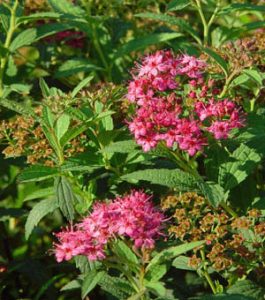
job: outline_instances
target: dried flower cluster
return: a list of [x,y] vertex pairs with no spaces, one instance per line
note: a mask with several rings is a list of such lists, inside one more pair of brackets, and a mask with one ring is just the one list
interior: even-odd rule
[[[264,247],[265,239],[265,223],[260,211],[256,209],[250,210],[247,216],[233,218],[228,216],[224,210],[220,207],[215,210],[209,205],[203,197],[199,196],[195,193],[185,193],[179,196],[168,196],[162,202],[162,209],[171,211],[173,214],[173,224],[169,229],[169,234],[184,242],[188,242],[200,240],[206,240],[205,251],[209,266],[213,267],[217,272],[225,273],[221,271],[230,271],[235,273],[239,278],[253,270],[260,274],[264,273],[265,269],[264,261],[265,255]],[[202,259],[199,252],[195,250],[193,254],[190,258],[190,265],[198,270],[201,267]]]
[[[202,76],[206,66],[206,63],[192,56],[185,55],[175,56],[169,51],[157,51],[156,53],[145,57],[133,72],[133,79],[129,84],[127,97],[131,102],[136,103],[136,112],[129,124],[129,129],[133,134],[138,144],[141,145],[144,151],[148,151],[153,148],[160,142],[164,142],[169,148],[177,146],[181,150],[185,151],[192,156],[198,152],[203,150],[203,147],[208,144],[207,134],[212,133],[215,139],[223,139],[228,137],[231,129],[243,126],[244,117],[235,103],[227,99],[218,101],[215,97],[220,91],[214,87],[214,81],[210,80],[206,83]],[[188,90],[184,92],[184,84],[185,80],[189,80],[186,86]]]
[[154,239],[160,235],[161,225],[164,217],[159,211],[155,209],[151,201],[151,197],[143,192],[133,191],[129,195],[122,197],[117,197],[113,202],[107,203],[96,203],[91,214],[82,221],[74,226],[56,234],[59,241],[55,246],[55,253],[57,261],[70,260],[73,256],[80,255],[84,255],[90,260],[97,260],[104,259],[106,255],[105,251],[108,241],[115,237],[124,236],[132,239],[136,248],[140,248],[149,249],[154,247]]
[[[234,42],[230,41],[218,48],[214,49],[227,63],[229,68],[230,73],[237,74],[241,74],[242,70],[254,66],[264,69],[264,62],[265,40],[265,29],[260,29],[255,31],[252,35],[239,39]],[[222,73],[221,69],[212,59],[207,66],[210,71],[214,73]],[[210,58],[205,54],[200,57],[204,59],[208,59]]]
[[[17,116],[7,121],[5,120],[0,123],[0,141],[7,146],[2,152],[6,157],[12,157],[27,156],[27,163],[32,164],[42,163],[48,166],[53,166],[55,159],[55,153],[44,134],[40,125],[33,117]],[[80,134],[77,138],[73,139],[65,148],[64,154],[66,158],[75,155],[75,154],[84,152],[87,139],[86,135]],[[34,111],[41,116],[41,107],[37,107]],[[59,107],[55,108],[59,110]]]

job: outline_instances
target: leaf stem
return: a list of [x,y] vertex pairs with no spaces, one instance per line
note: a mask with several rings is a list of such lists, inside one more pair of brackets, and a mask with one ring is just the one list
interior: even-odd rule
[[207,269],[205,255],[204,249],[200,249],[200,254],[202,259],[204,272],[203,271],[203,275],[207,281],[212,290],[214,294],[217,294],[217,291],[215,285],[210,276]]
[[[18,0],[15,0],[14,4],[11,10],[10,22],[9,27],[4,45],[4,48],[9,49],[12,39],[14,33],[16,29],[16,12],[18,5]],[[0,97],[2,97],[4,92],[3,81],[5,66],[6,66],[9,55],[10,54],[6,54],[0,61]]]
[[228,206],[223,200],[220,204],[225,211],[229,213],[232,217],[237,218],[238,216],[236,212],[229,206]]

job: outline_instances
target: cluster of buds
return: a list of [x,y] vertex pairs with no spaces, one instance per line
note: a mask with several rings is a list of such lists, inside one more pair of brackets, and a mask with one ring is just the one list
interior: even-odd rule
[[107,203],[96,203],[93,208],[93,212],[79,223],[56,234],[59,242],[55,244],[55,255],[58,262],[65,260],[69,260],[73,257],[79,255],[85,255],[90,261],[105,259],[107,245],[112,238],[124,236],[131,239],[134,243],[134,248],[151,249],[154,247],[155,239],[161,235],[161,225],[164,219],[163,214],[156,209],[153,205],[150,196],[140,191],[132,191],[130,194],[123,197],[117,197],[114,201]]
[[129,84],[127,97],[129,101],[135,103],[136,107],[136,111],[132,118],[128,123],[129,129],[133,134],[138,144],[141,145],[144,151],[148,151],[153,148],[160,142],[165,143],[168,148],[173,148],[177,147],[192,156],[202,151],[204,146],[208,144],[208,136],[210,132],[215,139],[224,139],[228,137],[232,129],[243,126],[244,120],[244,116],[234,102],[227,99],[223,100],[218,100],[214,98],[220,91],[214,87],[214,81],[210,79],[207,83],[203,77],[206,66],[205,62],[194,57],[186,55],[174,56],[171,51],[157,51],[156,53],[146,56],[138,66],[132,71],[133,79]]
[[[265,255],[264,249],[265,239],[265,223],[260,210],[254,209],[250,210],[247,216],[234,218],[228,216],[224,210],[220,207],[214,210],[207,202],[204,198],[194,193],[185,193],[179,196],[169,196],[162,200],[162,210],[168,210],[172,216],[173,223],[169,228],[169,234],[174,237],[183,242],[206,240],[205,253],[208,265],[223,275],[227,272],[232,272],[239,277],[247,274],[251,271],[261,274],[260,270],[263,269],[263,275],[265,267],[263,263]],[[196,269],[201,269],[203,261],[199,251],[194,250],[189,261],[190,266]]]

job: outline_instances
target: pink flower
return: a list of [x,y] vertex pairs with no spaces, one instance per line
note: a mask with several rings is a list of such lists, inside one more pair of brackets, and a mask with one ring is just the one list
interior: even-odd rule
[[[220,101],[215,101],[213,92],[215,82],[210,79],[206,83],[203,77],[203,73],[207,63],[192,56],[186,55],[174,56],[172,52],[168,51],[158,51],[155,53],[144,57],[142,61],[133,71],[133,79],[129,84],[127,98],[132,102],[136,103],[135,114],[128,123],[130,132],[134,135],[137,143],[142,146],[144,151],[148,151],[156,147],[159,142],[164,142],[169,148],[177,146],[181,150],[186,151],[191,157],[202,150],[207,144],[206,131],[211,132],[216,139],[227,138],[231,130],[243,126],[244,122],[243,116],[239,109],[234,102],[227,99]],[[188,91],[184,90],[184,97],[193,99],[193,103],[183,98],[183,92],[181,89],[181,83],[177,81],[180,76],[182,80],[188,80]]]
[[133,191],[128,195],[123,197],[117,197],[113,202],[107,203],[98,203],[94,205],[92,213],[81,222],[76,224],[74,228],[66,229],[56,234],[58,241],[55,245],[55,256],[57,261],[69,260],[76,255],[82,255],[87,256],[89,260],[100,260],[106,258],[105,250],[107,243],[114,237],[123,236],[133,239],[135,247],[154,248],[155,239],[161,234],[161,227],[164,217],[159,211],[155,209],[151,201],[151,197],[143,192]]

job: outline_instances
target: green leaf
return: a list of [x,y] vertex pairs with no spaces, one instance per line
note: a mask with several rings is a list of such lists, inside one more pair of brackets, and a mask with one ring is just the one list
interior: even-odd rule
[[88,85],[88,84],[95,76],[95,74],[92,74],[90,75],[84,79],[76,86],[72,92],[72,97],[74,98],[84,87]]
[[54,195],[54,189],[53,187],[49,187],[47,188],[39,189],[31,193],[25,197],[23,201],[28,201],[37,199],[47,197]]
[[120,260],[121,262],[125,262],[126,264],[138,265],[138,261],[137,257],[129,247],[121,240],[116,240],[118,241],[113,242],[112,246],[115,253]]
[[249,113],[247,117],[247,126],[238,130],[238,132],[235,136],[235,140],[240,143],[244,143],[249,147],[253,149],[260,155],[263,157],[265,156],[265,117],[261,115],[258,115],[254,113]]
[[134,151],[135,151],[138,146],[133,140],[125,140],[127,141],[122,141],[114,142],[108,145],[101,150],[101,152],[108,153],[130,153]]
[[177,26],[181,29],[189,34],[195,39],[198,44],[200,44],[202,43],[199,35],[189,24],[189,23],[182,19],[171,16],[165,14],[145,13],[141,13],[134,16],[139,17],[146,18],[150,19],[155,20]]
[[79,280],[73,280],[69,282],[60,289],[60,291],[66,291],[75,289],[79,289],[81,288],[81,284]]
[[17,70],[18,72],[16,65],[12,56],[9,56],[8,61],[6,72],[6,75],[10,77],[13,77],[17,75]]
[[196,190],[197,186],[197,179],[193,176],[189,174],[178,169],[148,169],[144,170],[136,171],[135,172],[122,176],[122,179],[129,181],[134,180],[142,180],[150,182],[153,184],[157,184],[177,189],[177,190],[182,191]]
[[58,32],[73,28],[71,27],[74,27],[66,24],[62,24],[58,23],[59,24],[47,24],[40,26],[36,28],[30,28],[23,31],[16,36],[12,42],[9,48],[10,51],[13,52],[18,49],[24,46],[30,45],[40,39],[57,33]]
[[75,126],[77,127],[72,127],[61,137],[60,142],[61,146],[63,147],[70,141],[88,129],[93,123],[92,119],[87,121],[83,123],[85,124],[79,125]]
[[173,262],[172,265],[173,266],[178,269],[193,271],[195,271],[195,269],[189,266],[189,257],[185,256],[181,256],[183,255],[176,257]]
[[167,10],[170,11],[182,10],[184,8],[190,5],[191,4],[190,0],[174,0],[170,2],[167,6]]
[[91,270],[87,276],[86,276],[82,285],[81,291],[82,299],[84,299],[96,286],[104,276],[105,274],[105,272],[103,271]]
[[252,69],[247,69],[243,70],[243,73],[246,74],[246,75],[260,86],[264,85],[263,84],[263,78],[261,73],[256,70]]
[[234,3],[225,8],[223,10],[224,13],[235,11],[256,11],[265,12],[265,6],[263,5],[259,5],[244,3]]
[[174,39],[179,37],[183,35],[179,33],[174,33],[170,32],[172,33],[158,33],[150,34],[146,36],[139,38],[134,39],[125,44],[117,50],[117,51],[114,56],[114,59],[118,58],[124,55],[126,55],[132,52],[142,50],[140,49],[145,49],[146,47],[173,39]]
[[67,131],[70,125],[70,117],[66,114],[62,114],[58,119],[56,122],[55,127],[55,132],[58,140],[60,140]]
[[103,290],[109,293],[118,299],[128,299],[134,292],[134,290],[131,286],[127,280],[117,277],[111,276],[107,274],[105,274],[98,284],[101,288]]
[[231,160],[220,165],[219,170],[219,175],[218,182],[226,191],[236,186],[244,180],[257,166],[261,160],[261,156],[253,149],[249,148],[247,145],[241,144],[232,154],[230,158]]
[[10,51],[13,52],[19,48],[20,48],[23,46],[29,45],[32,43],[33,43],[37,36],[37,32],[36,28],[31,28],[23,31],[13,40],[9,48]]
[[0,99],[0,105],[17,113],[22,115],[31,116],[35,118],[35,114],[32,108],[26,105],[21,104],[11,100],[5,99]]
[[164,264],[156,264],[151,268],[149,269],[145,276],[145,279],[149,281],[158,281],[166,274],[167,270],[167,266]]
[[47,106],[43,106],[42,115],[42,117],[45,123],[46,123],[45,125],[49,128],[53,128],[54,126],[54,115],[52,113],[51,109]]
[[206,198],[214,207],[218,207],[219,204],[227,199],[227,194],[225,194],[223,187],[213,182],[210,182],[198,181],[198,185],[202,194],[203,194]]
[[234,285],[230,287],[227,291],[228,294],[242,294],[242,295],[251,297],[256,300],[263,300],[264,298],[265,293],[265,289],[253,282],[249,280],[238,280]]
[[148,289],[152,291],[155,295],[162,297],[166,296],[166,288],[163,286],[166,285],[162,282],[156,281],[150,281],[152,282],[147,282],[145,285]]
[[71,186],[66,177],[62,176],[61,177],[57,177],[55,180],[55,189],[57,197],[57,199],[60,209],[65,217],[70,221],[74,219],[74,212],[75,214],[74,207],[74,201],[75,199]]
[[49,178],[51,178],[58,174],[58,170],[59,169],[46,166],[39,165],[35,165],[28,168],[27,168],[20,173],[18,177],[18,181],[23,182],[40,181],[45,180]]
[[202,50],[206,53],[220,66],[224,73],[227,78],[228,75],[228,71],[229,73],[228,67],[226,62],[221,56],[211,49],[209,48],[203,48]]
[[69,77],[70,76],[77,73],[81,72],[85,72],[99,70],[103,69],[91,63],[91,61],[86,59],[80,58],[74,58],[76,59],[71,59],[65,62],[61,65],[60,66],[58,70],[55,74],[55,78]]
[[40,221],[43,217],[50,213],[52,213],[57,207],[58,209],[58,205],[57,201],[54,200],[56,199],[46,199],[36,204],[30,212],[27,219],[25,227],[25,235],[26,239],[28,239],[34,228]]
[[147,270],[149,270],[153,265],[160,264],[166,261],[170,261],[171,260],[177,256],[187,252],[197,247],[201,246],[206,242],[202,241],[197,241],[193,242],[176,246],[173,246],[162,251],[155,255],[154,257],[149,263],[147,267]]
[[81,17],[86,15],[86,13],[80,6],[72,4],[72,3],[66,0],[59,0],[61,1],[53,0],[48,0],[48,2],[52,8],[55,12],[63,13],[80,17],[81,15]]
[[39,81],[39,85],[41,89],[43,97],[46,98],[48,98],[50,95],[50,90],[47,84],[43,78],[40,78]]
[[23,84],[15,83],[14,83],[9,86],[9,87],[11,91],[14,91],[18,93],[25,94],[29,94],[30,91],[32,87],[32,85]]
[[60,18],[61,14],[60,13],[50,12],[38,12],[40,13],[35,13],[28,16],[23,16],[18,18],[17,20],[17,24],[23,23],[24,22],[28,22],[46,19],[56,19]]

